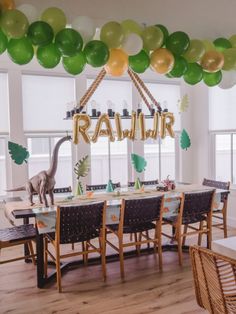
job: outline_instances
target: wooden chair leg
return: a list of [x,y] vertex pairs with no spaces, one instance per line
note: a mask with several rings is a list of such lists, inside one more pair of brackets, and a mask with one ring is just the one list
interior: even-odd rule
[[224,238],[227,238],[227,215],[225,210],[223,208],[223,214],[222,212],[223,216],[223,224]]
[[72,242],[72,250],[74,250],[75,246],[74,242],[73,244]]
[[[83,241],[82,244],[82,248],[83,252],[88,250],[88,246],[86,241]],[[84,265],[87,265],[88,261],[88,253],[84,253],[86,254],[83,254],[83,257]]]
[[26,244],[28,244],[28,248],[29,248],[30,255],[32,255],[32,261],[35,266],[36,264],[35,256],[33,255],[35,255],[33,247],[32,241],[30,241]]
[[[202,232],[200,232],[198,235],[198,245],[201,246],[202,242]],[[200,221],[199,226],[199,231],[201,231],[203,230],[203,221]]]
[[207,248],[210,249],[211,249],[212,235],[212,217],[209,215],[208,214],[207,221],[207,227],[208,231],[207,232]]
[[182,243],[181,230],[181,226],[177,226],[179,227],[176,227],[176,238],[178,246],[178,251],[179,261],[179,265],[182,266]]
[[101,254],[102,267],[103,279],[105,282],[106,278],[106,254],[105,256],[106,251],[105,247],[106,245],[105,238],[106,237],[102,238],[99,237],[100,248]]
[[[146,234],[147,240],[149,237],[149,231],[147,229]],[[147,248],[150,249],[150,243],[148,242],[147,244]]]
[[56,254],[56,264],[57,280],[57,284],[58,292],[62,293],[61,279],[61,275],[60,260],[60,249],[59,244],[56,243],[56,248],[55,246]]
[[122,279],[124,279],[124,261],[123,246],[123,240],[121,239],[119,239],[119,250],[120,266],[120,274]]
[[[184,234],[185,234],[187,233],[188,225],[184,225]],[[184,247],[186,239],[186,235],[184,236],[183,237],[182,244]]]
[[158,245],[158,249],[159,265],[159,269],[161,272],[163,268],[162,257],[162,238],[161,229],[161,225],[159,222],[155,231],[155,239],[158,239],[158,243],[155,242],[155,245]]
[[44,274],[45,278],[47,278],[48,262],[48,241],[46,237],[44,239]]
[[130,242],[134,241],[133,240],[133,233],[130,233]]
[[134,233],[135,239],[136,244],[135,245],[137,254],[140,255],[140,245],[137,244],[138,240],[137,233]]

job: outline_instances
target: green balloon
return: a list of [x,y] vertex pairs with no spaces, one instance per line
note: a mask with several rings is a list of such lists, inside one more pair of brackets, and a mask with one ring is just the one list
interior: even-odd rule
[[229,48],[232,48],[232,44],[231,43],[228,39],[224,38],[218,38],[213,41],[213,42],[215,46],[217,51],[223,52],[225,50]]
[[6,50],[8,42],[8,40],[6,36],[2,31],[0,28],[0,54],[1,54]]
[[194,85],[201,81],[203,77],[203,71],[201,66],[197,63],[189,63],[188,65],[188,69],[184,75],[184,81],[189,84],[192,85]]
[[72,56],[81,51],[83,46],[83,40],[81,36],[76,30],[72,29],[66,28],[57,33],[57,34],[55,38],[55,43],[62,54],[62,55],[67,56]]
[[236,65],[236,48],[231,48],[227,49],[223,51],[224,59],[224,63],[223,70],[228,71],[233,69]]
[[170,73],[170,72],[164,75],[168,78],[174,78]]
[[100,67],[106,64],[109,58],[109,50],[106,44],[101,41],[97,40],[92,40],[85,45],[84,52],[86,57],[87,63],[94,67]]
[[52,7],[48,8],[42,13],[41,20],[49,24],[52,28],[54,32],[54,34],[56,34],[66,26],[66,17],[63,11],[60,9],[56,7]]
[[135,33],[141,36],[143,28],[142,26],[135,21],[128,19],[129,20],[125,20],[121,22],[121,25],[124,31],[125,35],[127,35],[131,33]]
[[236,35],[235,34],[233,35],[229,38],[229,40],[233,48],[235,48],[236,46]]
[[50,43],[49,45],[38,47],[37,52],[37,59],[41,66],[45,68],[52,68],[56,67],[59,63],[61,58],[61,54],[59,50],[55,44],[54,43]]
[[75,55],[71,57],[63,57],[63,65],[66,71],[71,74],[73,75],[77,75],[81,73],[84,69],[86,64],[86,58],[84,52],[80,52]]
[[205,72],[204,70],[203,75],[203,80],[206,85],[210,87],[218,85],[221,82],[222,78],[222,72],[220,71],[213,73]]
[[161,24],[154,25],[157,27],[162,31],[164,37],[163,40],[163,44],[164,46],[169,35],[169,31],[168,30],[165,26]]
[[13,10],[8,10],[3,13],[1,17],[1,22],[0,24],[3,31],[8,37],[15,38],[19,38],[23,37],[26,33],[28,29],[29,23],[27,17],[20,11],[15,9]]
[[112,21],[103,25],[102,29],[101,27],[100,39],[110,48],[116,48],[120,47],[124,38],[124,31],[121,25],[117,22]]
[[149,26],[144,29],[142,33],[143,45],[145,50],[148,51],[156,50],[162,46],[164,37],[163,33],[160,28],[159,28],[155,26]]
[[34,55],[34,52],[33,47],[30,40],[28,38],[24,37],[23,37],[19,39],[13,39],[13,38],[9,41],[7,49],[9,55],[12,61],[17,64],[22,65],[29,63],[32,59]]
[[191,63],[196,62],[198,62],[203,56],[206,50],[204,45],[202,41],[195,39],[194,40],[190,40],[190,43],[188,48],[184,55],[183,55],[186,60]]
[[189,46],[190,42],[189,36],[185,33],[181,31],[178,31],[173,33],[167,38],[166,43],[166,48],[176,55],[181,55],[186,52]]
[[141,50],[138,54],[131,56],[129,56],[129,65],[132,70],[137,73],[144,73],[149,66],[150,64],[150,59],[148,54],[143,50]]
[[28,39],[29,37],[33,44],[34,45],[38,46],[47,45],[52,42],[54,35],[52,27],[47,23],[42,21],[35,21],[37,22],[33,22],[29,27],[29,28],[27,33]]
[[179,77],[183,76],[186,72],[188,68],[188,64],[186,60],[181,56],[175,56],[175,61],[173,69],[168,73],[172,76],[170,77]]

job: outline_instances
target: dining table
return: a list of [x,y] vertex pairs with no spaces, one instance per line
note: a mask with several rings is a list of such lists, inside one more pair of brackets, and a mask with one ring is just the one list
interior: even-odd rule
[[[122,199],[146,198],[157,196],[164,195],[163,217],[177,215],[178,213],[182,193],[191,193],[212,190],[212,188],[210,187],[194,184],[190,185],[177,185],[175,190],[167,191],[157,191],[156,186],[150,186],[137,190],[125,187],[113,192],[106,193],[105,191],[101,191],[78,196],[74,196],[70,194],[65,194],[55,199],[55,205],[48,207],[44,207],[40,204],[36,202],[33,206],[29,206],[29,201],[24,199],[16,201],[6,201],[4,210],[6,218],[13,223],[15,219],[23,219],[23,223],[25,224],[29,223],[30,217],[36,220],[36,243],[37,265],[37,287],[42,288],[56,276],[56,271],[52,272],[49,276],[45,277],[44,272],[44,234],[46,233],[55,231],[56,218],[56,210],[58,206],[71,206],[91,204],[95,202],[107,201],[106,224],[115,224],[119,223],[119,219],[120,207]],[[215,198],[213,203],[215,208],[218,208],[223,195],[227,195],[230,191],[216,189]],[[61,264],[61,270],[63,271],[75,264],[82,264],[82,260]],[[172,244],[163,245],[163,250],[171,250],[176,249],[176,245]],[[112,254],[107,256],[107,261],[113,261],[118,259],[117,254]],[[90,263],[100,263],[100,258],[90,258]],[[135,256],[135,251],[127,251],[124,256]],[[141,251],[151,252],[149,248],[145,249]],[[27,256],[27,249],[25,246],[25,253]]]

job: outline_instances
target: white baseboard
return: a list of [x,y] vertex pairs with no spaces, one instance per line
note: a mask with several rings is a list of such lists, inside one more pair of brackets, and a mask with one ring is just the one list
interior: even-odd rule
[[229,225],[231,227],[236,227],[236,218],[232,217],[229,217],[228,215],[227,221],[227,225]]

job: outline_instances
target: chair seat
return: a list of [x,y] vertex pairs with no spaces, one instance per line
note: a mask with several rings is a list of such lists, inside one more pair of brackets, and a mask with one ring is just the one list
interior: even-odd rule
[[28,224],[26,225],[16,226],[14,227],[2,229],[0,231],[0,242],[8,242],[12,243],[13,242],[22,241],[34,238],[36,235],[36,229],[35,229],[33,224]]
[[[206,216],[204,215],[195,215],[197,216],[192,216],[188,218],[183,218],[182,223],[184,225],[190,224],[206,220]],[[163,221],[169,223],[173,224],[177,222],[177,220],[178,216],[172,216],[168,217],[163,217]]]
[[[129,233],[133,233],[145,231],[152,229],[153,229],[157,226],[153,223],[149,222],[145,223],[126,226],[123,227],[123,233],[125,234]],[[111,230],[116,231],[117,231],[119,226],[118,224],[113,224],[115,225],[110,225],[108,226]]]

